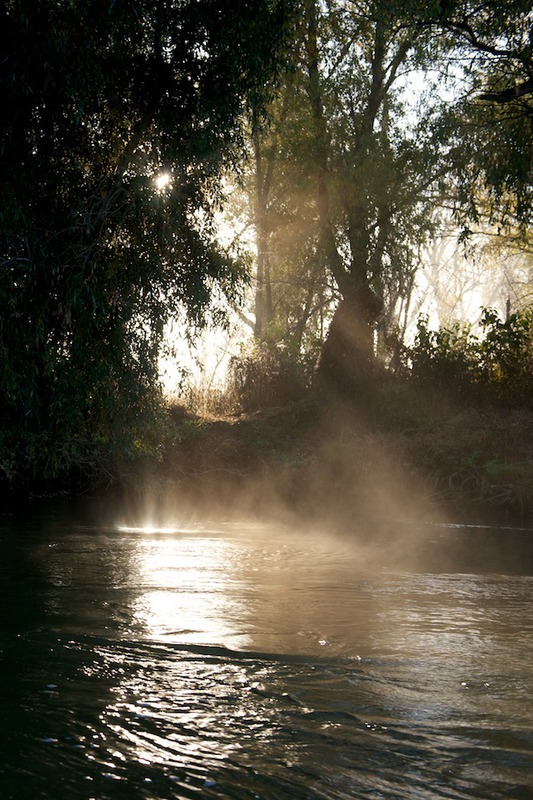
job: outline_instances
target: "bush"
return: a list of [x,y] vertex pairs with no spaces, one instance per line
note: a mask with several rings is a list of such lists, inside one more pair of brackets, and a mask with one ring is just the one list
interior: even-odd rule
[[315,359],[310,355],[302,354],[297,347],[290,342],[283,341],[274,344],[254,343],[250,351],[232,359],[230,363],[228,382],[228,392],[234,403],[244,411],[252,411],[267,407],[280,406],[303,399],[313,381],[315,365]]
[[484,382],[489,384],[498,399],[508,402],[531,403],[533,387],[533,313],[529,310],[512,313],[505,321],[501,321],[496,311],[492,309],[484,309],[480,324],[484,330],[485,334],[479,345],[481,371]]
[[422,315],[417,322],[417,332],[414,345],[408,352],[412,375],[415,380],[424,382],[438,390],[449,391],[452,387],[457,391],[464,391],[469,385],[476,372],[477,362],[477,339],[473,335],[469,324],[454,323],[451,327],[440,328],[436,331],[428,330],[428,316]]
[[490,402],[508,405],[531,405],[533,398],[533,313],[528,310],[516,312],[502,321],[495,309],[483,309],[480,324],[483,333],[478,337],[473,333],[471,325],[456,323],[435,331],[428,330],[428,316],[421,316],[418,322],[414,345],[406,353],[411,377],[415,382],[448,397]]

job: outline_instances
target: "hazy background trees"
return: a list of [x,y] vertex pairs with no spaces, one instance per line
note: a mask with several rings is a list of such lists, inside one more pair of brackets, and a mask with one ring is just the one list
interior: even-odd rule
[[321,2],[301,1],[289,65],[267,117],[250,120],[249,166],[243,184],[256,233],[255,338],[303,353],[321,352],[319,370],[327,387],[335,385],[352,395],[365,390],[377,354],[390,363],[414,329],[418,311],[434,307],[433,321],[447,323],[452,315],[470,313],[469,303],[498,306],[504,312],[508,300],[517,309],[526,297],[531,255],[527,239],[531,208],[531,15],[525,3],[450,3],[428,7],[419,3]]

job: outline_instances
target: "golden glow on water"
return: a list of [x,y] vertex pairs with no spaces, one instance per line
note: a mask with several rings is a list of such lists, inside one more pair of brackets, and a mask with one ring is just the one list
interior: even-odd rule
[[7,776],[1,763],[2,797],[19,797],[21,774],[27,796],[52,800],[65,796],[109,798],[141,796],[149,800],[182,797],[374,797],[465,798],[507,796],[532,796],[531,686],[533,573],[467,572],[468,560],[453,572],[404,570],[360,560],[360,549],[273,528],[197,524],[150,510],[121,520],[130,527],[57,531],[7,539],[0,565],[11,602],[6,605],[5,629],[8,660],[4,659],[2,732],[11,754],[20,753]]
[[142,626],[151,640],[220,645],[231,648],[241,648],[249,645],[249,638],[239,630],[239,625],[247,616],[242,597],[244,593],[235,591],[239,551],[230,540],[211,536],[207,533],[175,532],[165,528],[147,526],[138,531],[146,536],[137,543],[136,556],[140,591],[132,606],[134,621]]
[[[131,598],[129,610],[134,628],[141,628],[146,645],[132,652],[126,644],[126,660],[130,668],[127,675],[122,674],[120,652],[114,647],[103,646],[98,649],[107,670],[116,676],[117,682],[111,691],[113,697],[100,714],[100,724],[121,747],[112,756],[111,778],[121,771],[124,757],[146,769],[146,776],[155,768],[168,770],[172,782],[190,789],[191,775],[199,790],[214,783],[211,775],[246,743],[247,737],[270,742],[275,733],[269,716],[260,719],[254,706],[259,702],[245,664],[231,661],[231,653],[248,649],[253,641],[244,631],[250,629],[249,588],[241,574],[246,545],[229,536],[200,527],[184,530],[177,527],[143,524],[120,527],[131,543]],[[182,646],[206,647],[208,655],[183,655]]]
[[117,530],[122,533],[137,533],[142,535],[163,534],[172,534],[187,531],[182,531],[174,526],[163,526],[148,524],[144,524],[139,526],[132,526],[122,525],[118,526]]

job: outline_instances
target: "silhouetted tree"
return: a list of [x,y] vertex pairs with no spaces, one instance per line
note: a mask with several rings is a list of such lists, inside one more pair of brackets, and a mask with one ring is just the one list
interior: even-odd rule
[[[275,70],[289,5],[281,0],[247,2],[155,0],[59,2],[4,2],[0,11],[0,181],[3,189],[0,216],[0,469],[9,474],[28,469],[56,472],[70,464],[93,460],[98,453],[133,454],[149,447],[149,423],[158,402],[157,361],[165,322],[171,314],[185,310],[194,321],[200,321],[216,288],[233,297],[243,273],[216,248],[210,221],[221,171],[234,164],[242,144],[241,119],[245,109],[261,104]],[[154,181],[159,173],[168,173],[169,181],[158,188]]]

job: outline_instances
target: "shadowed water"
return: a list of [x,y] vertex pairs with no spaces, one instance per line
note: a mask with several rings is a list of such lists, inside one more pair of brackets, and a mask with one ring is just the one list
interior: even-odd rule
[[533,550],[529,532],[434,527],[418,533],[422,545],[416,563],[405,549],[368,553],[349,542],[256,526],[196,525],[160,529],[97,527],[63,514],[34,514],[22,519],[5,515],[0,525],[0,693],[0,796],[5,800],[76,798],[193,798],[338,799],[533,798],[533,740],[531,687],[533,674]]

